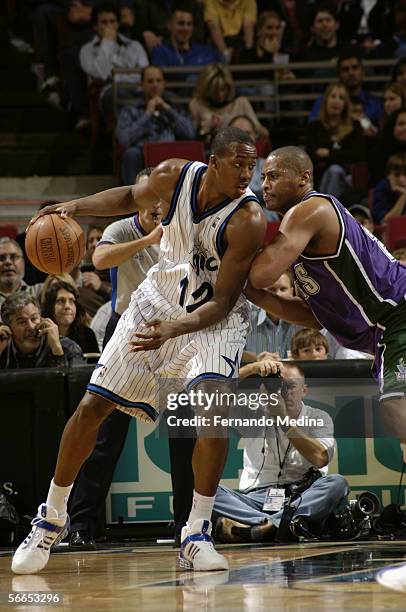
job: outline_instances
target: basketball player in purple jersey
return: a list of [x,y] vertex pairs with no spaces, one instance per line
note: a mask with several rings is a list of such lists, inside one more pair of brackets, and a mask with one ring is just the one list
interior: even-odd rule
[[[100,424],[116,408],[135,416],[152,421],[156,419],[160,407],[158,383],[167,378],[188,383],[204,393],[228,392],[237,378],[248,322],[248,309],[242,290],[246,283],[251,263],[264,239],[267,221],[255,196],[248,187],[257,159],[255,146],[247,133],[235,128],[226,128],[215,136],[208,166],[199,162],[169,160],[162,163],[152,172],[148,183],[116,188],[64,204],[44,208],[39,215],[58,212],[64,215],[113,215],[130,213],[139,207],[152,208],[159,199],[162,203],[163,229],[158,263],[149,270],[146,278],[132,295],[130,305],[121,317],[114,334],[106,346],[94,371],[86,394],[66,426],[62,437],[55,474],[45,503],[40,505],[37,517],[32,520],[33,529],[15,553],[11,567],[15,573],[28,574],[39,572],[48,562],[51,547],[62,538],[68,525],[67,498],[81,466],[93,450]],[[203,435],[196,442],[193,458],[195,488],[191,512],[182,533],[179,562],[182,567],[199,571],[228,569],[227,559],[215,550],[210,535],[212,510],[217,486],[222,473],[227,453],[227,437],[208,437]]]
[[[406,268],[393,258],[382,243],[357,222],[339,201],[332,196],[313,191],[313,165],[308,155],[299,148],[290,146],[274,150],[263,165],[263,190],[266,207],[284,217],[273,241],[254,259],[249,278],[252,288],[247,288],[246,295],[255,303],[279,318],[295,323],[317,328],[325,327],[344,347],[367,352],[375,357],[373,370],[380,387],[380,410],[382,419],[391,433],[402,440],[406,439]],[[293,270],[298,297],[289,300],[274,296],[266,291],[290,266]],[[406,565],[400,570],[386,570],[378,580],[389,587],[399,576],[406,588]]]

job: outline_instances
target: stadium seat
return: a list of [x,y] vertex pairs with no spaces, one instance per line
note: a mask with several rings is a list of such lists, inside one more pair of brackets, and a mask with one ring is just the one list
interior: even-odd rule
[[262,158],[266,158],[268,156],[272,149],[272,144],[269,137],[262,137],[257,140],[255,144],[258,156],[258,157]]
[[387,247],[390,251],[406,246],[406,216],[396,217],[391,218],[387,221],[385,235],[385,243]]
[[358,162],[351,165],[352,185],[353,188],[364,189],[368,189],[368,166],[367,162]]
[[178,158],[204,162],[206,161],[204,147],[203,143],[199,141],[174,141],[170,142],[146,142],[143,146],[144,160],[145,166],[154,166],[167,159],[174,158]]
[[270,243],[273,238],[276,234],[280,225],[280,221],[269,221],[268,223],[264,241],[264,245]]
[[0,223],[0,237],[7,237],[11,238],[15,240],[17,236],[18,232],[18,230],[17,226],[11,223]]

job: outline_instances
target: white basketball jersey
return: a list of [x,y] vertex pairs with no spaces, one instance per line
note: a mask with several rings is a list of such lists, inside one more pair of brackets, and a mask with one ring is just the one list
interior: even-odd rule
[[[154,315],[160,318],[173,319],[192,312],[212,298],[224,248],[223,239],[228,222],[235,211],[249,201],[259,201],[249,188],[240,198],[233,200],[227,199],[202,213],[198,211],[197,199],[200,183],[207,166],[199,162],[189,162],[183,168],[172,198],[167,216],[162,220],[163,234],[160,245],[160,254],[158,263],[149,270],[146,280],[138,287],[154,306]],[[227,319],[237,313],[246,318],[246,299],[242,294]]]

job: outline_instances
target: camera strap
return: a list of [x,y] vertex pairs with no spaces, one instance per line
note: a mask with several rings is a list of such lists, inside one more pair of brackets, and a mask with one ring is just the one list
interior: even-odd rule
[[280,470],[278,474],[277,481],[277,486],[279,486],[279,480],[282,474],[283,469],[286,459],[291,447],[291,442],[289,441],[288,445],[285,452],[283,459],[281,459],[281,456],[279,440],[279,436],[277,427],[275,425],[275,433],[277,449],[279,466]]

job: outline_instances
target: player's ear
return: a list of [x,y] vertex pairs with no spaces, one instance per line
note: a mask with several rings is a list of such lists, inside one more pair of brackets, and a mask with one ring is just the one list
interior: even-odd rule
[[310,172],[307,170],[302,173],[299,184],[302,187],[308,183],[310,179]]
[[217,168],[218,165],[217,160],[218,162],[216,155],[212,154],[211,154],[209,158],[209,165],[213,166],[213,167]]

